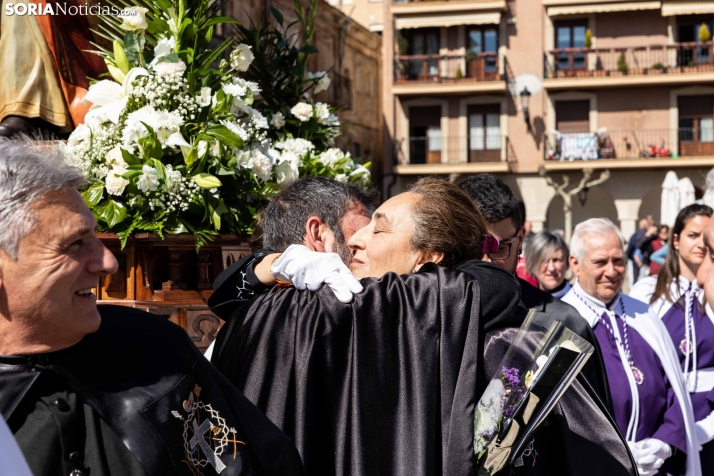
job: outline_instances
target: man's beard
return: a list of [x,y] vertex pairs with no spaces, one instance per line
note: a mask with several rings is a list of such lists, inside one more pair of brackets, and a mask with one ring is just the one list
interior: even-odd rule
[[336,246],[333,252],[337,253],[345,264],[345,265],[349,266],[349,265],[352,260],[353,252],[345,242],[340,240],[336,240]]

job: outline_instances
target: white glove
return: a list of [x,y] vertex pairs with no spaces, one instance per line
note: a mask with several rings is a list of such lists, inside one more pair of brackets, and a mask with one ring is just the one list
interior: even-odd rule
[[634,458],[635,458],[640,476],[650,476],[656,474],[659,469],[663,464],[665,460],[671,456],[672,452],[671,447],[666,443],[660,440],[653,438],[648,438],[636,443],[627,442],[632,450]]
[[714,411],[711,414],[696,423],[696,427],[697,443],[701,446],[713,440],[714,438]]
[[340,302],[348,303],[352,301],[353,294],[357,294],[363,290],[362,286],[336,253],[324,253],[312,251],[304,245],[292,245],[271,265],[271,273],[278,280],[292,283],[296,289],[305,290],[303,289],[318,290],[323,283],[328,285]]

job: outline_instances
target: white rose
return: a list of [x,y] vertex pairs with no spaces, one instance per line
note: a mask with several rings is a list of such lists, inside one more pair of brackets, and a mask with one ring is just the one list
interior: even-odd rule
[[148,165],[144,165],[142,169],[142,173],[139,177],[137,185],[142,192],[146,193],[150,191],[156,191],[159,185],[155,168]]
[[118,145],[111,150],[107,153],[106,159],[106,163],[111,167],[122,167],[126,168],[127,166],[123,158],[120,146]]
[[123,21],[120,27],[125,30],[130,31],[145,30],[148,26],[145,15],[148,10],[147,8],[134,6],[124,10],[129,10],[123,15],[118,15]]
[[282,113],[283,112],[278,112],[274,114],[273,113],[271,120],[271,125],[272,125],[277,128],[281,128],[285,126],[286,122],[285,118]]
[[247,71],[247,70],[254,59],[254,56],[251,50],[251,47],[247,45],[241,43],[236,47],[230,55],[231,66],[238,71],[243,72]]
[[320,124],[328,124],[330,116],[330,112],[329,108],[327,104],[319,102],[315,104],[315,116]]
[[118,196],[122,195],[126,187],[129,183],[129,181],[120,176],[126,171],[125,167],[119,166],[114,166],[111,171],[107,175],[105,181],[106,190],[109,194]]
[[288,185],[294,181],[298,179],[299,175],[298,167],[296,161],[292,160],[283,160],[275,167],[276,177],[277,184],[282,188],[286,187]]
[[333,165],[340,160],[344,158],[344,154],[340,149],[336,148],[331,148],[321,154],[320,155],[319,159],[323,164],[328,166]]
[[311,105],[303,102],[300,102],[294,106],[290,111],[293,115],[299,119],[300,121],[305,122],[309,121],[313,114],[313,109]]
[[308,73],[308,80],[315,80],[319,78],[315,85],[314,93],[316,94],[320,92],[328,89],[331,83],[331,81],[328,76],[327,73],[323,71],[323,72],[312,73]]
[[202,87],[200,95],[196,97],[196,101],[199,106],[202,107],[210,106],[212,102],[212,92],[210,87]]
[[154,49],[154,58],[150,64],[150,66],[154,66],[158,63],[160,59],[173,53],[176,43],[175,38],[161,38],[157,43]]
[[252,171],[260,180],[265,181],[269,180],[271,173],[271,162],[269,158],[259,151],[255,150],[253,153],[253,162]]
[[181,60],[177,60],[179,61],[175,63],[167,62],[160,62],[154,65],[153,69],[156,74],[160,75],[179,74],[183,74],[186,70],[186,64]]

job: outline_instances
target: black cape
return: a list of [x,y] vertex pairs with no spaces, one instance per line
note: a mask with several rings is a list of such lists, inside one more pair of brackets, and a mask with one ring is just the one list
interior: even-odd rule
[[[40,375],[47,373],[93,409],[127,447],[149,475],[196,475],[186,462],[186,441],[194,435],[190,424],[191,400],[203,404],[192,413],[199,418],[199,424],[209,418],[216,424],[223,420],[226,428],[236,430],[226,437],[246,443],[225,451],[220,460],[226,465],[220,475],[303,475],[300,460],[293,443],[207,361],[181,328],[157,316],[126,307],[99,306],[102,319],[101,328],[71,348],[49,354],[0,358],[0,411],[5,419],[11,421]],[[216,473],[210,464],[200,469],[205,476]]]
[[[315,292],[273,288],[234,312],[219,333],[212,362],[284,431],[294,439],[308,474],[331,475],[392,475],[397,476],[466,475],[475,473],[476,461],[473,453],[474,407],[487,382],[483,356],[485,334],[501,327],[518,327],[523,316],[517,316],[520,298],[517,280],[500,268],[481,263],[490,285],[499,291],[488,295],[481,292],[478,280],[464,273],[428,264],[418,273],[402,277],[389,273],[380,279],[362,279],[365,290],[350,304],[340,303],[326,286]],[[609,434],[608,444],[620,443],[611,456],[601,462],[611,476],[635,474],[626,445],[612,425],[590,399],[591,407],[578,408],[580,421],[588,418],[597,434]],[[574,441],[583,447],[568,447],[577,453],[587,453],[589,446],[603,445],[602,440]],[[590,461],[590,472],[578,474],[601,474]],[[567,422],[560,434],[568,434]]]

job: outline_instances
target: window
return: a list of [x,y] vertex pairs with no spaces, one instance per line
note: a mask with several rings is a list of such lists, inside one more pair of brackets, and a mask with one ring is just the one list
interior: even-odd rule
[[712,27],[711,15],[691,15],[677,17],[677,23],[678,43],[686,43],[680,46],[679,50],[678,63],[679,66],[694,66],[698,64],[710,62],[710,47],[702,45],[700,38],[700,32],[703,27],[707,28],[711,36]]
[[416,30],[410,30],[408,34],[408,54],[419,58],[414,58],[410,63],[410,72],[413,77],[433,76],[439,74],[439,57],[440,43],[439,41],[440,33],[438,29],[418,29]]
[[410,164],[438,163],[441,163],[441,155],[443,138],[440,124],[441,120],[441,106],[423,106],[419,107],[411,107],[409,111],[410,120],[409,135]]
[[492,105],[473,105],[468,107],[468,124],[469,162],[487,162],[500,160],[501,139],[500,122],[500,105],[496,104]]
[[576,101],[558,101],[555,103],[556,121],[556,130],[564,134],[585,133],[590,133],[589,118],[590,100],[578,100]]
[[680,156],[695,156],[710,155],[714,154],[714,96],[708,95],[706,96],[681,96],[678,98],[679,120],[679,130]]
[[[555,22],[555,44],[557,49],[585,48],[585,34],[588,27],[587,20],[575,20],[577,21],[559,22]],[[562,54],[557,57],[558,69],[584,69],[586,65],[584,53],[579,52],[567,54]]]
[[[484,72],[489,73],[493,73],[497,71],[497,61],[498,41],[498,37],[497,30],[492,27],[472,27],[467,30],[467,45],[468,43],[467,58],[471,61],[479,61]],[[495,53],[492,55],[479,55],[482,53]]]

